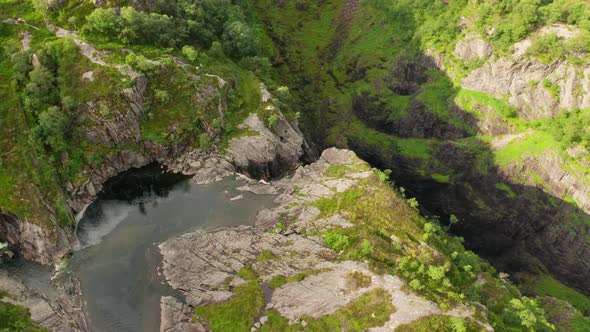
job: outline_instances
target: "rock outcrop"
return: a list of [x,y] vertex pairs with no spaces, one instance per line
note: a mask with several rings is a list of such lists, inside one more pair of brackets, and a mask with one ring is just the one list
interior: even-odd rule
[[[444,313],[433,302],[424,299],[408,290],[406,282],[396,276],[378,274],[364,262],[348,260],[339,261],[337,252],[326,247],[321,237],[305,234],[317,234],[336,227],[346,228],[353,226],[347,217],[338,214],[324,218],[312,203],[347,191],[369,178],[376,176],[366,163],[359,160],[351,151],[330,149],[324,151],[319,160],[311,165],[298,168],[293,176],[267,184],[254,182],[244,186],[241,190],[256,191],[261,186],[272,187],[278,195],[274,201],[280,205],[259,212],[255,225],[189,233],[169,240],[159,245],[163,258],[163,274],[169,284],[183,293],[182,305],[179,299],[162,298],[161,305],[162,318],[161,331],[175,331],[174,326],[183,326],[188,330],[199,331],[207,327],[206,322],[198,319],[188,323],[186,306],[194,307],[227,301],[235,296],[233,289],[252,281],[240,273],[245,269],[251,269],[257,273],[264,285],[277,277],[291,278],[304,272],[308,275],[277,288],[266,291],[266,302],[254,329],[266,323],[265,311],[274,311],[292,323],[299,323],[306,319],[317,319],[333,313],[366,294],[376,290],[384,293],[379,296],[388,300],[396,309],[382,326],[371,329],[375,331],[390,331],[401,325],[429,315]],[[453,316],[466,317],[472,316],[470,310],[461,306],[444,314]],[[346,173],[338,177],[330,176],[325,173],[332,167],[350,167]],[[362,284],[356,281],[355,276],[365,278]]]
[[86,305],[81,293],[79,280],[72,278],[65,280],[57,289],[59,294],[55,299],[51,299],[46,295],[37,290],[29,288],[21,281],[9,275],[4,271],[0,270],[0,290],[6,291],[8,295],[1,300],[26,307],[30,310],[32,320],[41,326],[46,328],[52,332],[89,332],[90,330],[85,310]]
[[8,242],[15,251],[21,253],[26,259],[44,264],[48,264],[64,256],[69,252],[76,241],[71,229],[54,226],[53,229],[47,229],[34,223],[19,218],[11,214],[4,213],[0,213],[0,242]]
[[[546,64],[535,58],[528,55],[527,50],[533,44],[530,37],[514,45],[514,51],[512,55],[489,61],[479,68],[470,73],[462,80],[461,85],[465,88],[490,94],[499,99],[508,98],[509,103],[519,109],[519,116],[524,119],[532,120],[554,116],[562,110],[569,110],[590,108],[590,66],[577,66],[563,59]],[[537,34],[542,35],[553,33],[565,39],[575,36],[576,32],[566,26],[559,25],[542,28]],[[469,43],[466,39],[457,43],[457,51],[461,51],[459,55],[462,59],[471,53],[463,49]]]
[[485,59],[491,56],[493,52],[492,46],[481,38],[473,37],[469,38],[466,38],[458,42],[455,47],[454,54],[462,60],[466,61],[467,60],[481,59]]

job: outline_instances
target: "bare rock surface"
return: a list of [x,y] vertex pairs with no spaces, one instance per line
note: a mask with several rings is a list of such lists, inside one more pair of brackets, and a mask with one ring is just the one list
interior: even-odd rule
[[[557,115],[560,109],[570,110],[590,108],[590,67],[573,65],[564,60],[558,60],[552,63],[543,63],[537,59],[528,55],[527,51],[533,42],[530,37],[514,45],[514,51],[512,55],[489,61],[479,68],[468,74],[462,81],[462,87],[490,94],[499,99],[508,98],[509,103],[519,109],[521,118],[533,120]],[[554,34],[564,40],[568,40],[580,33],[577,28],[561,24],[544,27],[537,32],[538,35]],[[466,39],[457,43],[456,53],[460,58],[472,56],[471,46],[475,47],[473,40]],[[557,92],[549,91],[549,87]]]
[[76,242],[75,238],[69,229],[64,229],[57,226],[50,230],[10,214],[0,213],[0,242],[7,242],[23,254],[26,259],[38,262],[44,264],[48,264],[55,260],[60,258],[68,253]]
[[30,310],[32,320],[41,326],[46,327],[49,331],[56,332],[83,332],[90,331],[85,311],[85,303],[82,297],[79,281],[73,277],[66,281],[58,287],[59,295],[54,299],[50,299],[44,294],[35,289],[28,288],[23,282],[8,274],[6,271],[0,270],[0,290],[6,291],[9,295],[2,300],[8,302],[26,307]]
[[493,49],[490,44],[480,38],[472,37],[461,40],[457,43],[455,47],[454,54],[462,60],[484,59],[492,55]]
[[161,317],[160,332],[199,332],[206,331],[206,328],[198,322],[192,322],[192,309],[188,306],[182,303],[172,296],[161,297]]
[[228,160],[236,167],[238,171],[251,177],[268,179],[274,176],[280,175],[286,169],[293,169],[298,165],[303,153],[304,140],[301,134],[295,130],[280,112],[277,121],[273,124],[272,129],[268,128],[266,123],[256,114],[250,114],[246,120],[237,127],[250,132],[250,134],[237,138],[232,139],[229,146],[226,150]]
[[[308,166],[299,167],[291,177],[271,182],[268,186],[272,186],[278,194],[275,199],[278,206],[259,211],[254,225],[193,232],[165,241],[158,246],[163,258],[163,274],[169,285],[183,293],[185,304],[190,307],[199,306],[226,301],[233,296],[232,288],[247,282],[239,276],[239,272],[246,267],[252,267],[263,283],[268,283],[273,277],[280,276],[287,278],[304,272],[308,276],[301,280],[288,282],[267,295],[265,310],[274,310],[291,322],[298,322],[304,317],[318,318],[332,313],[372,290],[382,289],[388,292],[396,309],[384,326],[375,331],[391,331],[396,327],[427,315],[443,313],[435,304],[409,291],[404,281],[395,276],[376,274],[363,261],[337,261],[338,253],[326,247],[320,237],[308,235],[335,227],[349,227],[353,225],[345,216],[337,214],[322,219],[319,210],[309,204],[321,198],[328,198],[359,183],[368,177],[375,176],[366,163],[357,158],[353,152],[347,150],[327,149],[318,161]],[[168,299],[162,299],[162,308],[166,307],[166,319],[162,326],[162,331],[174,321],[178,324],[183,324],[183,306]],[[360,285],[350,276],[354,273],[359,273],[371,279],[368,285]],[[443,314],[466,317],[473,314],[463,307]],[[331,167],[345,167],[348,171],[335,177],[326,174]],[[254,327],[260,327],[268,318],[261,317]]]

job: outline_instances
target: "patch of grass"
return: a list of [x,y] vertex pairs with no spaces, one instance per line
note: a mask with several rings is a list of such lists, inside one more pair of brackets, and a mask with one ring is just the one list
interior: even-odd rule
[[524,157],[528,155],[537,155],[551,149],[559,150],[559,144],[552,135],[543,131],[535,131],[520,138],[514,139],[501,149],[493,150],[496,163],[501,166],[505,166],[514,161],[520,161]]
[[352,283],[351,288],[355,290],[357,289],[369,287],[372,283],[372,278],[369,276],[359,271],[355,271],[350,273],[347,276],[347,280],[351,285]]
[[511,198],[513,198],[517,196],[510,186],[504,183],[496,183],[495,186],[498,189],[503,191]]
[[346,208],[350,206],[355,203],[362,193],[360,190],[354,189],[350,189],[342,193],[338,193],[331,198],[322,198],[311,203],[311,205],[317,207],[321,211],[324,216],[333,214],[338,211]]
[[234,295],[226,302],[197,307],[195,309],[195,313],[199,319],[204,319],[208,324],[209,328],[215,331],[226,331],[230,332],[239,331],[248,331],[263,308],[265,302],[264,293],[257,280],[254,280],[239,286],[234,289]]
[[586,315],[590,315],[590,299],[584,295],[560,282],[549,275],[542,275],[526,282],[522,287],[524,291],[532,293],[541,296],[549,296],[564,300],[570,303],[581,312]]
[[494,97],[486,93],[465,89],[459,89],[454,99],[455,103],[462,107],[469,112],[477,116],[481,116],[480,112],[477,108],[481,105],[489,106],[494,110],[497,115],[501,116],[504,120],[508,120],[511,122],[518,122],[517,115],[517,110],[511,105],[510,105],[505,101]]
[[442,331],[455,332],[464,331],[462,332],[471,331],[487,331],[472,320],[458,317],[454,317],[442,315],[431,315],[429,316],[423,317],[413,322],[399,326],[396,330],[396,332],[421,332]]
[[440,183],[450,183],[450,177],[449,175],[445,175],[436,173],[435,174],[431,174],[432,179]]
[[237,276],[245,280],[255,280],[258,276],[256,272],[252,267],[251,265],[245,265],[239,272],[238,270]]
[[274,289],[279,288],[284,285],[288,283],[288,279],[285,277],[281,275],[279,275],[272,277],[268,282],[268,286]]
[[334,250],[339,251],[346,249],[350,246],[350,238],[346,235],[336,231],[330,230],[323,235],[324,244],[328,247]]
[[388,320],[390,315],[396,311],[391,302],[391,298],[388,292],[379,288],[366,293],[351,303],[339,309],[335,312],[329,315],[316,319],[309,317],[302,317],[300,321],[305,321],[307,324],[305,328],[298,324],[289,325],[287,319],[274,311],[267,312],[269,319],[268,323],[262,326],[260,332],[279,331],[315,331],[319,332],[328,331],[362,331],[372,327],[377,327],[382,326]]
[[385,322],[389,320],[389,316],[396,310],[391,303],[391,298],[388,292],[382,289],[376,289],[366,293],[352,303],[344,307],[339,309],[334,313],[318,319],[304,319],[308,324],[308,329],[312,331],[335,331],[340,330],[361,331],[371,327],[375,327],[382,326]]
[[347,165],[343,164],[338,164],[340,165],[330,165],[326,171],[326,175],[331,177],[335,177],[339,178],[343,175],[349,171],[349,167]]
[[269,250],[264,250],[257,256],[256,261],[258,262],[262,262],[274,259],[276,258],[273,253]]
[[431,141],[427,139],[415,138],[399,138],[395,140],[395,144],[399,147],[400,153],[406,157],[411,158],[417,159],[428,160],[431,158]]
[[38,327],[31,319],[31,316],[28,308],[17,305],[0,301],[0,331],[16,331],[39,332],[47,332],[47,329]]

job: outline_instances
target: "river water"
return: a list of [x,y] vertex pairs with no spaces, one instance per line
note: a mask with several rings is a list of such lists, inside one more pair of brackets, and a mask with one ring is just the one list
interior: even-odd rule
[[[159,331],[160,309],[160,296],[165,295],[179,295],[162,283],[163,278],[159,272],[161,257],[157,249],[157,244],[175,236],[193,230],[253,223],[258,209],[271,206],[272,196],[259,196],[235,190],[244,182],[231,179],[208,185],[198,185],[190,180],[156,173],[151,168],[122,175],[106,187],[105,191],[87,210],[78,227],[80,246],[68,262],[68,270],[80,279],[83,293],[86,299],[93,331],[144,332]],[[241,194],[245,197],[238,200],[229,200]]]

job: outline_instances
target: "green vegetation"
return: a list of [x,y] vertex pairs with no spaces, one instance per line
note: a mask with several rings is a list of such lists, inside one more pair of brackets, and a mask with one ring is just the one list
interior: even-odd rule
[[[88,179],[89,173],[120,153],[143,152],[148,146],[158,150],[175,145],[223,151],[232,138],[258,134],[237,126],[251,113],[257,113],[272,130],[281,116],[261,101],[261,81],[274,94],[272,104],[281,108],[288,119],[300,119],[307,136],[319,146],[353,147],[382,164],[400,166],[399,157],[412,164],[420,178],[453,187],[467,173],[448,166],[474,155],[472,167],[479,175],[552,150],[566,157],[565,150],[574,145],[590,148],[590,119],[586,110],[564,113],[553,119],[534,121],[521,119],[506,98],[459,88],[464,75],[483,64],[484,60],[461,60],[453,53],[457,41],[475,33],[493,46],[495,56],[509,55],[513,44],[530,36],[534,43],[527,53],[547,63],[563,59],[578,65],[587,64],[590,41],[590,4],[579,0],[496,0],[492,1],[440,0],[361,1],[356,8],[348,1],[201,0],[158,1],[143,7],[129,1],[107,1],[96,9],[92,1],[0,1],[0,20],[21,17],[41,29],[0,22],[0,122],[5,129],[0,135],[0,209],[51,228],[54,219],[63,227],[72,221],[64,187],[78,187]],[[343,259],[367,260],[375,271],[401,276],[412,289],[445,308],[480,300],[487,308],[491,324],[498,330],[544,329],[548,326],[537,303],[521,296],[510,283],[498,280],[494,268],[463,247],[462,238],[448,236],[436,217],[425,219],[418,214],[419,202],[389,188],[389,172],[378,172],[365,185],[312,203],[326,217],[340,212],[352,221],[354,227],[330,229],[318,236]],[[197,308],[197,314],[217,330],[248,329],[262,309],[264,299],[256,271],[248,265],[236,275],[246,281],[228,302]],[[380,289],[334,314],[318,320],[306,319],[310,330],[360,329],[381,324],[393,310]],[[110,65],[129,65],[148,78],[144,100],[137,142],[120,142],[108,139],[114,123],[127,120],[132,111],[121,90],[134,87],[138,79],[131,79]],[[107,67],[89,61],[71,38],[58,38],[46,28],[45,21],[76,31],[81,39],[96,46]],[[430,317],[412,325],[418,330],[469,330],[473,322],[445,317]],[[533,287],[535,293],[567,298],[586,314],[585,299],[546,282]],[[572,24],[581,34],[566,41],[554,34],[540,35],[534,31],[553,23]],[[490,131],[521,135],[492,151],[487,147],[497,141],[476,132],[475,126],[488,126]],[[274,289],[306,277],[311,271],[291,276],[275,276],[267,284]],[[354,164],[328,167],[326,175],[337,178],[357,169]],[[270,312],[269,328],[288,330],[285,320]],[[559,86],[545,79],[539,83],[558,101]],[[441,155],[449,146],[457,150],[458,160],[442,161]],[[257,264],[277,259],[268,249],[257,256]],[[515,188],[499,182],[495,187],[515,199]],[[22,49],[23,32],[31,33],[30,50]],[[361,288],[368,281],[361,275],[350,276]],[[477,208],[487,208],[486,203],[475,197]],[[222,89],[213,73],[227,82]],[[444,66],[445,72],[435,69],[434,61]]]
[[419,319],[411,323],[402,325],[396,329],[396,331],[403,332],[427,332],[431,331],[452,332],[485,331],[485,329],[470,319],[466,319],[458,317],[439,315],[431,315]]
[[[388,273],[404,278],[413,290],[427,297],[444,309],[448,309],[459,303],[466,303],[476,301],[483,303],[490,312],[489,321],[497,330],[527,330],[532,324],[538,329],[549,327],[539,304],[527,298],[522,298],[514,286],[495,277],[496,273],[492,267],[472,252],[465,250],[461,238],[449,236],[437,219],[424,220],[411,205],[412,199],[408,199],[388,186],[386,180],[374,175],[365,183],[348,191],[355,194],[338,193],[331,199],[321,199],[312,204],[319,207],[326,216],[336,213],[347,216],[356,226],[347,228],[336,228],[326,231],[322,235],[325,245],[335,250],[341,259],[368,260],[373,269],[379,273]],[[349,277],[360,287],[366,286],[369,281],[359,275]],[[421,244],[422,240],[441,254],[434,253]],[[395,243],[391,242],[392,235],[397,239]],[[457,222],[457,218],[453,217],[451,224]],[[485,281],[475,283],[477,279]]]
[[268,286],[274,289],[279,288],[287,283],[288,283],[288,279],[286,277],[279,275],[278,276],[274,276],[268,283]]
[[[260,79],[264,79],[271,90],[278,89],[269,76],[268,43],[262,46],[263,34],[254,23],[253,13],[249,5],[227,1],[202,1],[195,5],[189,0],[166,4],[162,2],[149,10],[130,7],[128,2],[107,2],[96,8],[91,1],[62,1],[58,3],[26,0],[22,1],[5,0],[0,3],[0,20],[22,18],[35,27],[4,22],[0,23],[0,100],[0,121],[6,128],[0,139],[2,161],[0,165],[0,209],[39,224],[53,233],[52,219],[64,226],[71,224],[72,216],[66,203],[71,197],[61,188],[78,187],[88,180],[90,172],[120,153],[143,151],[143,142],[130,141],[120,142],[110,131],[131,113],[127,94],[120,93],[123,89],[133,87],[138,81],[120,73],[116,66],[131,66],[149,79],[143,98],[145,111],[141,118],[140,141],[147,141],[149,146],[192,145],[207,151],[219,144],[222,149],[232,137],[252,134],[247,130],[235,128],[249,113],[260,111]],[[75,30],[80,38],[95,46],[102,61],[88,59],[72,38],[57,37],[46,26],[44,19],[55,25]],[[229,84],[223,89],[214,89],[218,84],[217,78],[207,74],[216,72]],[[22,49],[23,33],[30,34],[29,49]],[[219,105],[229,108],[221,115]],[[181,60],[199,67],[181,65]]]
[[[85,32],[109,40],[114,37],[123,44],[146,44],[161,47],[179,47],[195,40],[199,47],[207,49],[212,48],[215,42],[222,41],[224,53],[236,58],[256,55],[260,50],[256,33],[244,19],[244,15],[240,7],[228,1],[215,1],[211,0],[201,1],[196,4],[190,1],[182,0],[171,3],[160,3],[155,12],[149,12],[139,11],[132,7],[125,6],[120,8],[118,13],[112,8],[97,8],[90,14],[86,18]],[[195,57],[195,52],[189,52],[193,62]],[[184,48],[185,52],[190,49]]]
[[586,317],[567,302],[565,301],[550,297],[544,297],[540,299],[546,312],[546,316],[549,320],[561,322],[556,327],[556,331],[573,331],[577,332],[588,331],[590,328],[590,318]]
[[[43,332],[48,330],[43,328],[38,327],[35,323],[31,321],[30,314],[29,310],[27,308],[9,303],[0,301],[0,331],[16,331],[39,332]],[[0,295],[0,300],[2,297]]]
[[522,286],[523,291],[537,294],[540,296],[551,296],[568,302],[585,315],[590,315],[590,299],[577,291],[565,285],[552,277],[548,275],[541,275],[543,276],[536,277],[526,283]]
[[239,286],[234,289],[234,295],[226,302],[196,307],[195,312],[198,319],[204,319],[208,322],[208,326],[215,331],[248,331],[253,324],[255,319],[263,308],[264,304],[264,294],[256,279]]
[[287,319],[282,317],[273,311],[268,312],[269,321],[259,330],[264,331],[299,331],[303,329],[306,331],[339,331],[343,330],[352,331],[362,331],[368,328],[381,326],[388,320],[390,315],[395,312],[395,308],[391,304],[391,298],[386,290],[380,289],[376,289],[366,293],[353,302],[339,309],[332,314],[316,319],[309,317],[302,317],[301,321],[305,321],[307,324],[304,329],[300,324],[289,325]]
[[495,187],[505,192],[509,197],[513,198],[517,196],[510,186],[504,183],[496,183]]
[[269,250],[264,250],[256,257],[257,262],[262,262],[274,259],[275,257],[271,251]]

